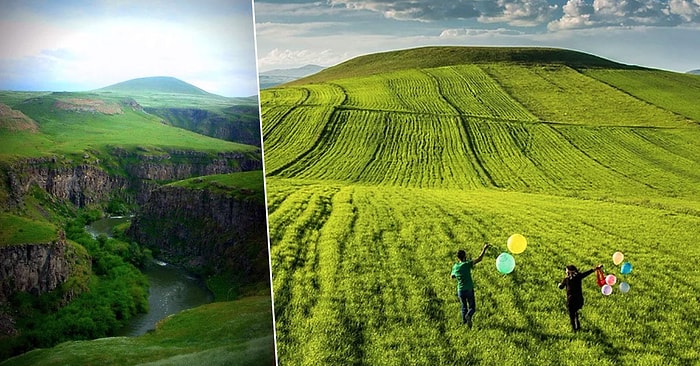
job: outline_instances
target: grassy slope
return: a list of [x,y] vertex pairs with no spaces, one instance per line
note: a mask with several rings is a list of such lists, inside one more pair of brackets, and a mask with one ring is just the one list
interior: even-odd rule
[[105,338],[89,341],[66,342],[50,349],[35,350],[1,363],[3,366],[16,365],[107,365],[133,365],[138,364],[161,365],[190,365],[195,364],[218,365],[267,365],[274,364],[274,351],[271,331],[272,317],[269,296],[252,296],[238,301],[213,303],[185,311],[165,319],[159,323],[155,332],[136,337]]
[[64,110],[58,110],[54,107],[57,102],[79,98],[84,99],[100,100],[112,105],[118,105],[123,98],[119,97],[106,98],[92,93],[55,93],[20,102],[6,93],[1,96],[12,108],[21,111],[39,124],[40,133],[0,131],[0,137],[3,141],[0,151],[0,158],[9,159],[16,157],[35,157],[56,154],[78,155],[82,156],[85,151],[93,149],[105,152],[107,147],[119,146],[129,150],[139,149],[167,149],[194,150],[211,152],[234,151],[257,151],[256,147],[219,140],[161,124],[159,118],[135,110],[120,104],[121,114],[105,114]]
[[352,59],[330,68],[325,69],[313,75],[289,83],[286,85],[301,85],[345,78],[363,76],[413,68],[428,68],[445,66],[481,63],[502,62],[528,64],[562,64],[574,67],[582,66],[621,69],[633,67],[617,63],[588,54],[572,51],[556,49],[524,47],[518,48],[484,47],[423,47],[396,51],[371,54]]
[[252,199],[264,205],[265,200],[264,187],[264,179],[262,171],[249,171],[229,174],[213,175],[202,177],[188,179],[171,183],[172,186],[185,187],[196,190],[199,189],[206,189],[216,193],[220,193],[241,199],[247,198]]
[[[604,365],[664,362],[677,365],[697,362],[700,356],[691,346],[698,334],[697,294],[700,289],[700,271],[685,265],[700,260],[694,236],[700,223],[700,157],[695,78],[689,75],[663,75],[561,50],[481,49],[448,47],[419,49],[364,56],[282,87],[261,92],[271,249],[279,361],[292,364],[336,364],[340,363],[399,364],[409,359],[419,364],[461,364],[478,361],[488,364],[562,364],[572,359]],[[584,268],[600,263],[633,286],[633,292],[603,297],[591,278],[585,285],[584,332],[571,336],[561,291],[555,288],[569,262]],[[485,240],[495,244],[477,273],[477,326],[471,338],[459,324],[453,283],[446,278],[457,248],[465,248],[473,257]],[[507,277],[497,273],[492,264],[511,233],[521,232],[531,241],[527,251],[516,257],[516,271]],[[630,277],[621,276],[609,257],[620,249],[636,267]]]

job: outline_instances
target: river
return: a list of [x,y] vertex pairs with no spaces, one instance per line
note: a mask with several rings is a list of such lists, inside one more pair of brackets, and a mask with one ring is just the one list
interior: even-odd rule
[[[152,264],[141,270],[149,279],[149,312],[145,314],[139,314],[132,318],[126,326],[116,332],[117,336],[137,336],[155,328],[155,324],[162,319],[170,315],[211,302],[214,299],[212,295],[198,279],[192,276],[185,271],[177,267],[155,259]],[[111,217],[98,220],[86,227],[86,231],[95,237],[100,234],[111,236],[112,227],[129,221],[131,217]]]

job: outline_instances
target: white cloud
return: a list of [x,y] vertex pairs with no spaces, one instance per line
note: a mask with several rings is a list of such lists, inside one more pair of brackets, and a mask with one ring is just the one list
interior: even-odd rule
[[453,28],[451,29],[446,29],[442,31],[439,37],[445,39],[449,38],[470,37],[480,37],[487,36],[491,37],[500,36],[512,36],[523,35],[526,33],[515,30],[503,28],[493,29],[479,29],[457,28]]
[[559,19],[551,21],[547,26],[550,31],[569,29],[598,27],[621,26],[625,27],[642,25],[653,26],[675,26],[700,22],[700,0],[672,0],[668,1],[648,0],[631,0],[627,1],[613,0],[595,0],[591,3],[581,0],[570,0],[563,7],[563,16]]
[[484,14],[477,19],[481,22],[488,23],[506,23],[513,26],[527,27],[536,26],[545,23],[550,19],[551,15],[558,7],[555,5],[549,5],[546,0],[498,0],[498,11],[493,14]]
[[669,9],[671,14],[677,15],[686,22],[700,22],[700,0],[669,0]]
[[258,59],[259,70],[264,71],[277,68],[287,68],[298,67],[310,64],[325,66],[330,66],[346,60],[351,56],[346,52],[340,53],[336,52],[331,49],[322,49],[318,50],[304,49],[300,50],[284,49],[275,48],[263,55]]

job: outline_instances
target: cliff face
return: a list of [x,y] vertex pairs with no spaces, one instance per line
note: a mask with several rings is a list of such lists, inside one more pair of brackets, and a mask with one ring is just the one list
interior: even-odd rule
[[206,265],[211,270],[234,269],[245,278],[264,279],[268,274],[266,268],[262,269],[255,263],[258,258],[267,258],[266,225],[266,213],[264,204],[253,200],[238,199],[205,190],[193,190],[185,188],[165,186],[152,192],[147,203],[142,206],[141,211],[134,219],[128,233],[135,241],[159,249],[164,257],[170,261],[184,265],[194,270]]
[[261,146],[260,127],[259,114],[257,106],[235,106],[227,109],[224,115],[205,110],[190,108],[143,108],[147,112],[158,116],[166,120],[169,124],[208,136],[230,141],[257,146]]
[[[39,295],[53,290],[62,285],[69,277],[73,276],[78,279],[87,277],[84,273],[90,271],[90,259],[86,252],[78,250],[66,242],[64,238],[60,238],[51,243],[42,243],[0,247],[0,304],[6,302],[14,292],[27,292],[35,295]],[[65,295],[67,301],[75,295],[75,290],[80,289],[84,284],[77,284],[76,288],[69,290]]]
[[178,180],[201,175],[219,174],[261,169],[262,163],[260,159],[240,153],[221,153],[211,156],[204,153],[191,151],[173,151],[156,156],[139,155],[115,148],[111,154],[121,165],[122,175],[110,174],[100,165],[99,159],[85,156],[93,162],[79,165],[62,163],[57,157],[28,159],[14,163],[5,169],[5,174],[9,206],[20,206],[22,199],[30,190],[32,186],[37,186],[51,195],[80,207],[107,201],[110,197],[117,196],[139,204],[146,202],[150,193],[157,185],[152,181],[161,181]]
[[79,207],[107,200],[112,192],[125,190],[128,186],[126,178],[115,176],[110,176],[100,168],[91,165],[63,166],[57,164],[57,158],[39,158],[30,159],[11,165],[6,172],[9,197],[11,206],[21,204],[23,196],[27,194],[34,184],[51,195],[60,199],[68,201]]

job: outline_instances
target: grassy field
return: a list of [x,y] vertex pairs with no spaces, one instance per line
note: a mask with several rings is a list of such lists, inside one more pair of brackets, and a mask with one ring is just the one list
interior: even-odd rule
[[265,200],[265,196],[263,172],[260,169],[255,171],[250,171],[227,174],[220,174],[194,178],[178,181],[170,184],[171,186],[186,187],[195,190],[206,189],[215,193],[222,193],[228,196],[240,199],[249,199],[264,204]]
[[[77,154],[82,156],[84,152],[92,150],[104,151],[111,147],[120,147],[128,150],[161,149],[195,150],[213,152],[239,151],[248,152],[257,151],[257,147],[229,142],[204,136],[181,129],[173,128],[162,123],[159,118],[133,109],[120,103],[120,99],[104,98],[97,94],[87,93],[54,93],[20,101],[14,99],[5,92],[0,101],[30,117],[38,123],[40,132],[17,132],[0,129],[0,138],[4,142],[0,147],[0,159],[4,160],[20,157],[35,157],[56,154]],[[96,105],[108,113],[94,112],[88,109]]]
[[218,302],[185,311],[162,320],[157,326],[156,331],[137,337],[126,337],[104,338],[88,341],[65,342],[53,348],[36,350],[0,363],[4,366],[17,365],[132,365],[140,364],[157,365],[190,365],[195,364],[218,365],[274,365],[274,350],[270,326],[272,319],[269,296],[252,296],[241,300],[226,302]]
[[[700,314],[697,310],[700,272],[693,264],[700,259],[696,239],[700,222],[700,129],[692,103],[694,91],[683,92],[696,79],[680,75],[660,89],[653,73],[561,51],[546,50],[539,56],[529,48],[525,59],[521,49],[431,48],[363,56],[303,80],[261,92],[267,194],[278,352],[281,365],[346,364],[400,365],[451,364],[566,364],[573,360],[580,364],[618,365],[659,364],[685,365],[700,362],[700,353],[692,346],[699,335]],[[565,306],[565,292],[556,288],[568,263],[587,269],[598,264],[630,285],[631,291],[603,296],[593,277],[584,281],[583,332],[572,334]],[[470,331],[461,323],[454,282],[448,277],[458,248],[475,257],[485,241],[494,244],[474,271],[477,299],[475,326]],[[506,239],[517,232],[529,239],[527,251],[516,255],[515,272],[504,276],[496,270],[495,258],[506,249]],[[611,256],[620,250],[635,267],[631,274],[622,275]],[[445,56],[445,65],[424,64],[427,53]],[[422,55],[420,60],[405,57],[412,54]],[[671,90],[675,98],[662,97]]]

